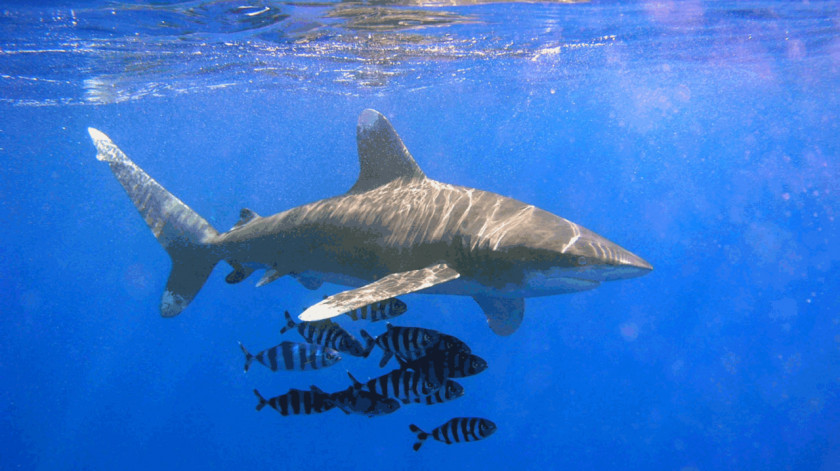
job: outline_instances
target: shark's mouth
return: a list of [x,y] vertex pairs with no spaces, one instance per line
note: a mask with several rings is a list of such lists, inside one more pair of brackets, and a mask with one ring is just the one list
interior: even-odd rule
[[588,279],[582,277],[563,275],[550,275],[540,272],[533,272],[526,275],[525,280],[525,285],[535,293],[545,292],[553,294],[558,293],[566,293],[583,291],[595,288],[600,285],[600,281]]

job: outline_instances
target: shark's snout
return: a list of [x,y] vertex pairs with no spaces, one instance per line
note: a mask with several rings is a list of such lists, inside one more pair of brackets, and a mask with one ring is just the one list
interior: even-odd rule
[[638,277],[650,272],[653,268],[646,260],[616,244],[590,231],[580,228],[581,236],[575,244],[575,252],[582,256],[579,260],[580,270],[576,277],[596,281],[611,281]]

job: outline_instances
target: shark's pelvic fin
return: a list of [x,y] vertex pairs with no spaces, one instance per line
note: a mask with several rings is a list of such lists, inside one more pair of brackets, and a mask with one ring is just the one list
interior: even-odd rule
[[257,283],[255,287],[260,287],[272,282],[278,279],[284,275],[277,270],[277,269],[272,267],[266,270],[263,276]]
[[422,269],[390,274],[374,282],[359,288],[339,293],[329,297],[305,310],[299,317],[302,321],[314,321],[331,318],[361,307],[401,295],[418,291],[458,278],[460,274],[446,264],[439,264]]
[[315,290],[319,288],[323,283],[321,279],[314,277],[296,273],[291,273],[291,276],[301,284],[301,285],[310,290]]
[[154,235],[170,256],[173,266],[161,303],[161,315],[171,317],[180,313],[196,295],[220,258],[211,251],[210,241],[219,234],[210,224],[180,200],[170,193],[133,162],[102,132],[92,128],[87,128],[97,150],[97,159],[108,163],[114,175],[121,184]]
[[486,315],[488,324],[492,331],[498,335],[505,336],[510,335],[516,331],[522,323],[524,312],[524,298],[516,298],[513,299],[482,296],[475,296],[474,298]]
[[376,110],[366,109],[360,115],[357,126],[357,143],[360,166],[359,178],[349,192],[354,193],[367,191],[386,184],[397,179],[424,179],[425,175],[419,167],[388,120]]

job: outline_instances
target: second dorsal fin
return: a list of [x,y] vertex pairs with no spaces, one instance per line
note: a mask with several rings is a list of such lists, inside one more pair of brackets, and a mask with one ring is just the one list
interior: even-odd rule
[[233,229],[238,228],[247,224],[260,217],[257,213],[247,208],[243,208],[240,212],[240,218],[238,222],[231,228]]
[[360,115],[357,126],[357,142],[360,167],[360,173],[357,181],[351,189],[351,193],[363,192],[386,184],[397,179],[424,179],[425,175],[419,167],[388,120],[380,113],[371,109],[366,109]]

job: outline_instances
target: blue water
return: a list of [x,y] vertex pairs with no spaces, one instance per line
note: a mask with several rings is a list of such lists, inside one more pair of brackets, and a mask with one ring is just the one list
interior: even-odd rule
[[[834,1],[511,3],[442,6],[415,1],[368,4],[195,1],[179,3],[54,2],[53,6],[0,3],[0,153],[2,157],[0,273],[0,469],[475,469],[840,470],[840,214],[840,9]],[[283,309],[296,312],[343,288],[331,284],[309,292],[287,276],[263,288],[223,282],[229,267],[220,265],[187,311],[173,319],[160,318],[158,305],[171,263],[92,146],[85,128],[99,128],[151,175],[220,230],[234,225],[243,206],[265,215],[346,191],[357,178],[355,121],[363,108],[375,108],[388,117],[426,174],[437,180],[494,191],[541,207],[592,229],[652,262],[653,273],[577,294],[528,299],[524,324],[512,337],[495,337],[472,299],[452,296],[405,295],[409,310],[397,323],[435,328],[463,339],[490,364],[486,372],[463,380],[466,396],[446,405],[404,407],[395,414],[372,419],[333,411],[315,416],[283,417],[271,410],[255,411],[254,387],[269,396],[315,384],[330,391],[347,387],[346,368],[359,377],[381,375],[375,359],[346,358],[333,368],[312,372],[243,371],[239,340],[257,350],[278,344]],[[455,416],[485,416],[499,426],[485,441],[449,446],[431,441],[414,453],[410,422],[428,430]]]

